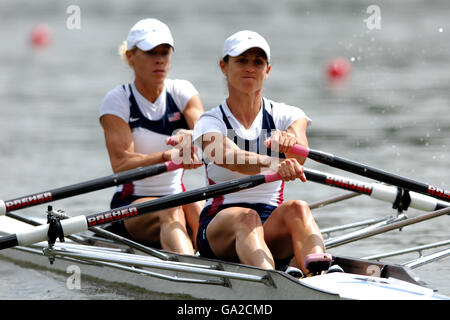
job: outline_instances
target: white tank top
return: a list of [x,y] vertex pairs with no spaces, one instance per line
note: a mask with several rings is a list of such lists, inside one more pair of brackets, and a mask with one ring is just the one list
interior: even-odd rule
[[[156,101],[152,103],[142,96],[133,84],[120,85],[108,92],[103,101],[99,117],[105,114],[111,114],[119,117],[128,123],[131,129],[136,153],[150,154],[171,149],[166,145],[165,139],[172,134],[174,130],[182,128],[189,129],[183,115],[184,108],[190,99],[198,93],[192,84],[185,80],[176,80],[166,79],[164,89]],[[184,191],[183,178],[183,168],[173,171],[150,177],[127,184],[118,186],[117,191],[140,196],[160,196],[178,193]]]
[[[230,111],[224,99],[222,104],[203,114],[195,125],[193,138],[200,151],[201,142],[198,139],[207,132],[217,132],[230,137],[230,131],[229,126],[232,127],[231,135],[244,139],[251,140],[249,148],[256,153],[258,147],[257,144],[261,146],[266,138],[267,130],[276,130],[285,131],[295,121],[304,117],[310,126],[311,120],[300,108],[276,102],[263,98],[263,106],[249,129],[244,128]],[[248,203],[263,203],[275,206],[280,205],[284,200],[284,184],[281,180],[275,182],[263,184],[256,187],[229,194],[213,199],[208,199],[206,205],[216,205],[245,202]],[[205,173],[206,184],[209,185],[244,177],[247,175],[226,169],[211,162],[207,159],[205,159],[206,166]],[[265,154],[261,147],[260,153]],[[238,144],[242,150],[242,145]]]

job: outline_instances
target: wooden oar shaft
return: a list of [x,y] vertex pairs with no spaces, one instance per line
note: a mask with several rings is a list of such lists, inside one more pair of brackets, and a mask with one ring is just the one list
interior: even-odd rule
[[3,201],[0,200],[0,215],[4,214],[9,211],[18,210],[58,200],[99,190],[136,180],[138,180],[153,176],[169,171],[175,170],[182,167],[182,165],[178,165],[172,162],[167,162],[122,172],[104,177],[91,180],[38,193],[28,195],[9,200]]
[[312,149],[300,145],[296,145],[289,151],[292,153],[297,154],[327,165],[363,176],[389,184],[397,186],[404,189],[427,195],[450,203],[450,190],[446,190],[443,188],[430,185],[417,181],[392,173],[356,162],[339,157],[332,154]]

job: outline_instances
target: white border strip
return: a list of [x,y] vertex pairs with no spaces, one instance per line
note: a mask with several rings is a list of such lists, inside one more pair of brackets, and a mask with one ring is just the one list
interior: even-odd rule
[[6,213],[6,205],[4,201],[2,200],[0,200],[0,216],[5,215]]

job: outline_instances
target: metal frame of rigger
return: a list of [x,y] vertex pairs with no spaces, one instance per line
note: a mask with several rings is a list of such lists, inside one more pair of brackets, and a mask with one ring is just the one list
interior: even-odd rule
[[[129,253],[130,249],[108,248],[104,246],[117,245],[113,241],[93,236],[79,236],[85,243],[92,242],[103,245],[101,247],[65,242],[57,242],[50,246],[46,241],[26,247],[20,246],[0,252],[0,254],[11,258],[34,263],[51,269],[55,267],[63,272],[69,264],[79,264],[84,268],[82,272],[105,281],[122,282],[148,290],[169,294],[180,294],[203,299],[340,299],[335,293],[317,289],[280,271],[268,271],[240,264],[205,258],[181,255],[157,250],[158,254],[146,255]],[[334,257],[334,263],[340,265],[347,273],[384,278],[393,278],[422,286],[427,286],[422,282],[416,280],[409,267],[382,263],[372,260],[341,257]],[[372,223],[364,222],[370,226],[357,231],[359,239],[366,229],[372,235],[377,229],[386,232],[386,225],[392,224],[391,229],[399,227],[398,220],[386,218],[381,227],[378,219],[373,219]],[[432,245],[391,253],[391,255],[414,251],[421,251],[428,248],[449,245],[447,240]],[[448,256],[448,249],[431,255],[432,261]],[[408,219],[403,218],[399,221],[401,226],[408,225]],[[355,225],[347,225],[339,229],[355,228]],[[427,214],[436,217],[436,212]],[[427,258],[422,256],[418,260],[423,260]],[[342,243],[348,243],[346,237]],[[379,270],[378,274],[374,274],[374,270]],[[183,287],[179,283],[189,284]],[[450,207],[442,210],[450,211]],[[53,265],[49,266],[49,260]]]

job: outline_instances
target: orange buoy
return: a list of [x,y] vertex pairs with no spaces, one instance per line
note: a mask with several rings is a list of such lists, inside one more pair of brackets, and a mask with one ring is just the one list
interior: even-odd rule
[[347,77],[350,74],[351,70],[351,66],[349,62],[344,58],[333,58],[329,63],[327,69],[327,73],[329,78],[333,80],[343,79]]
[[47,25],[43,24],[38,24],[31,30],[30,37],[31,44],[36,47],[44,47],[46,46],[50,43],[51,39],[51,33],[50,29]]

